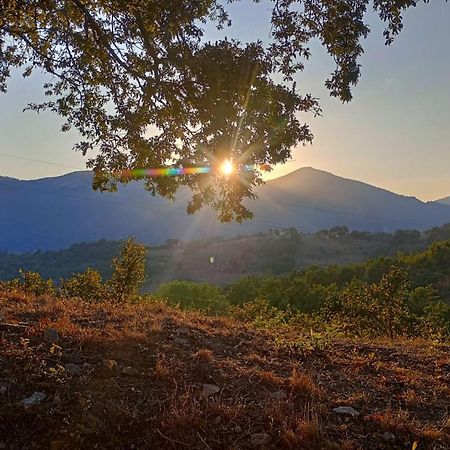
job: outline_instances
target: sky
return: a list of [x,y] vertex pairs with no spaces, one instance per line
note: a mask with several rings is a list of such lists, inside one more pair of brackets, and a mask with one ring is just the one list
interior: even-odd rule
[[[347,105],[329,96],[324,86],[325,80],[334,69],[334,64],[318,44],[312,46],[313,54],[304,71],[295,78],[300,89],[319,98],[324,116],[301,115],[302,120],[309,123],[315,136],[314,144],[295,148],[291,162],[275,168],[269,178],[280,176],[302,167],[314,167],[347,178],[363,181],[404,195],[413,196],[425,201],[434,200],[450,195],[450,45],[450,4],[442,0],[435,0],[427,5],[421,4],[405,13],[404,21],[405,27],[392,46],[386,47],[382,36],[383,24],[370,15],[369,22],[373,33],[364,41],[365,53],[361,59],[362,75],[359,85],[353,90],[354,100]],[[42,100],[42,83],[45,78],[38,74],[24,80],[19,73],[14,73],[10,81],[8,94],[0,94],[0,175],[24,179],[31,179],[59,175],[84,168],[85,158],[71,149],[78,137],[75,131],[60,133],[61,120],[52,112],[21,112],[28,103]],[[233,23],[232,29],[224,32],[243,41],[268,38],[270,27],[270,8],[267,2],[256,5],[247,0],[228,6]],[[212,41],[224,34],[208,27],[206,37]]]

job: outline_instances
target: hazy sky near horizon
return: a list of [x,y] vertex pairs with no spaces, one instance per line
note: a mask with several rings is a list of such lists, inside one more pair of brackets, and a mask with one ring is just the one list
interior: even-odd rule
[[[373,31],[364,43],[365,53],[361,59],[362,75],[359,85],[354,90],[354,100],[347,105],[329,97],[323,83],[334,68],[333,62],[318,45],[312,45],[313,55],[304,72],[297,76],[298,88],[319,97],[324,117],[316,118],[304,114],[301,119],[309,123],[315,136],[314,144],[295,149],[292,162],[276,168],[271,177],[280,176],[301,167],[310,166],[388,189],[401,194],[415,196],[423,200],[433,200],[450,195],[450,5],[443,0],[436,0],[427,5],[421,4],[405,13],[405,28],[391,47],[385,47],[382,35],[383,24],[371,16],[369,22]],[[24,80],[17,72],[10,80],[8,94],[0,94],[0,175],[26,179],[53,176],[84,168],[84,158],[71,149],[78,136],[75,132],[63,133],[59,131],[62,121],[52,113],[21,112],[27,103],[42,100],[42,75],[36,75]],[[255,5],[246,0],[229,6],[233,27],[224,33],[244,40],[267,39],[270,29],[268,2]],[[207,36],[212,40],[224,34],[210,29]],[[31,160],[46,161],[50,164]]]

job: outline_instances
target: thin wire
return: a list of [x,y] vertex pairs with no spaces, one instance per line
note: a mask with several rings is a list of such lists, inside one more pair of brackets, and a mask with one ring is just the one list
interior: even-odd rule
[[4,153],[0,153],[0,157],[4,157],[17,159],[37,163],[50,165],[67,168],[75,169],[79,171],[80,170],[84,170],[82,168],[64,164],[52,162],[44,160],[40,160],[26,157]]

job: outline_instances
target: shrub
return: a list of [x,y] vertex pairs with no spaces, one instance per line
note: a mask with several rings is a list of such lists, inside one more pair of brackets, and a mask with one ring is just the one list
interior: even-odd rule
[[147,249],[144,245],[137,243],[135,239],[131,238],[122,243],[120,255],[118,258],[113,258],[112,266],[114,271],[111,279],[109,283],[113,296],[115,300],[121,302],[129,300],[138,295],[141,287],[145,280],[145,266]]
[[380,336],[388,336],[392,339],[398,334],[406,333],[410,324],[407,303],[410,294],[409,285],[405,273],[394,265],[382,277],[379,283],[369,285],[360,281],[355,280],[339,292],[330,296],[323,311],[325,317],[353,334],[366,334]]
[[392,339],[398,334],[406,331],[408,316],[407,300],[410,293],[409,283],[405,272],[394,265],[382,278],[379,284],[375,284],[371,286],[371,292],[372,302],[374,306],[375,317],[380,323],[382,329],[382,333],[386,334]]
[[410,294],[408,301],[408,306],[411,313],[411,320],[413,329],[412,334],[416,336],[426,336],[430,338],[439,340],[448,338],[450,335],[450,306],[446,303],[442,301],[437,290],[430,286],[415,288]]
[[21,287],[20,280],[17,278],[14,279],[5,281],[0,281],[0,291],[8,292],[12,292],[21,290]]
[[250,302],[237,306],[230,306],[229,311],[230,315],[237,320],[250,323],[257,327],[264,328],[268,328],[287,324],[289,317],[289,313],[281,310],[273,306],[271,306],[268,300],[264,298],[259,298]]
[[197,309],[211,313],[217,313],[225,311],[229,305],[229,303],[223,294],[220,288],[206,283],[200,283],[185,281],[174,280],[164,284],[160,285],[154,295],[159,298],[167,300],[169,304],[186,309]]
[[89,268],[84,272],[75,274],[70,278],[66,280],[62,280],[61,286],[61,290],[64,296],[71,298],[74,297],[78,297],[89,302],[95,302],[103,300],[107,293],[104,285],[102,282],[102,278],[99,272]]
[[21,277],[19,281],[20,289],[24,292],[28,294],[33,294],[37,296],[44,295],[51,295],[55,293],[55,291],[52,280],[44,280],[39,273],[35,272],[19,270]]

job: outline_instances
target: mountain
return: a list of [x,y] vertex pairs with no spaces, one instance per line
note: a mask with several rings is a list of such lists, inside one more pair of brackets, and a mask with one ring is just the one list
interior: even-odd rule
[[118,239],[132,235],[146,243],[160,243],[169,238],[188,240],[219,236],[229,237],[234,235],[254,233],[272,228],[284,228],[293,227],[308,233],[338,225],[346,225],[351,229],[371,231],[392,231],[398,229],[424,229],[450,222],[450,206],[434,202],[424,203],[415,198],[402,196],[364,183],[339,177],[329,173],[310,168],[302,168],[285,176],[269,181],[258,189],[259,200],[248,201],[248,206],[255,212],[255,219],[243,224],[218,224],[213,211],[205,209],[192,216],[186,214],[185,207],[191,193],[186,189],[181,189],[176,200],[172,202],[160,197],[153,197],[142,189],[141,183],[133,183],[120,187],[117,193],[102,193],[91,190],[91,172],[75,172],[59,177],[27,181],[4,177],[0,177],[0,249],[10,252],[19,252],[65,248],[76,242],[93,241],[101,239]]
[[444,204],[446,205],[450,205],[450,196],[445,198],[444,198],[436,201],[436,203]]

